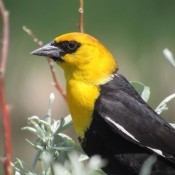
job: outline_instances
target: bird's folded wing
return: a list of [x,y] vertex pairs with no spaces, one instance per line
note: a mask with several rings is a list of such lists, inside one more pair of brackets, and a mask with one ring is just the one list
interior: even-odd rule
[[121,87],[125,87],[125,85],[120,86],[120,89],[115,90],[115,88],[106,88],[109,90],[107,93],[103,93],[99,99],[97,103],[98,108],[98,112],[103,119],[108,123],[113,130],[129,141],[133,142],[162,156],[170,159],[175,160],[175,130],[163,119],[152,110],[145,102],[141,100],[141,98],[138,99],[138,95],[132,87],[132,86],[127,84],[129,83],[122,78],[122,83],[126,83],[126,85],[130,89],[126,91]]

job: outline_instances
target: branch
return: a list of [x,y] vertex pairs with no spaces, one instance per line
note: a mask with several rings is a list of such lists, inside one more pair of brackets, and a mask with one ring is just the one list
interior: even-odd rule
[[12,171],[10,163],[11,161],[12,148],[11,145],[11,137],[10,118],[9,114],[8,105],[6,104],[5,91],[5,79],[4,81],[6,67],[7,57],[9,45],[9,14],[4,5],[3,1],[1,0],[0,1],[0,14],[2,17],[2,48],[0,58],[0,108],[1,108],[3,124],[4,140],[5,158],[3,162],[4,162],[5,174],[7,175],[11,175]]
[[82,33],[84,33],[84,0],[80,0],[79,16],[80,18],[79,21],[79,31]]
[[0,0],[0,13],[2,17],[2,21],[3,25],[2,23],[3,28],[2,35],[3,39],[2,40],[2,49],[1,54],[0,69],[0,73],[3,74],[4,77],[5,72],[7,57],[8,50],[9,44],[9,17],[8,19],[9,14],[7,10],[5,8],[2,0]]
[[[52,59],[48,58],[47,58],[50,69],[54,84],[55,87],[64,99],[66,101],[67,101],[66,98],[66,96],[63,90],[59,84],[56,77],[55,72],[53,65],[53,63]],[[23,30],[31,37],[38,47],[42,46],[43,45],[42,41],[39,40],[34,34],[31,30],[24,26],[23,25]]]

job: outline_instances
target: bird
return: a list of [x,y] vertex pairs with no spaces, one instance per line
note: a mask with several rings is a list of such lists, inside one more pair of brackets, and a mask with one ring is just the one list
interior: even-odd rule
[[66,82],[66,91],[68,106],[71,114],[74,127],[81,146],[88,156],[99,155],[106,161],[106,165],[102,170],[109,175],[135,175],[139,174],[143,164],[151,155],[155,155],[157,159],[151,170],[151,175],[175,175],[175,129],[151,108],[141,97],[126,78],[119,73],[119,67],[117,61],[108,49],[98,40],[89,34],[77,32],[71,32],[59,36],[55,38],[47,44],[30,53],[34,55],[48,57],[52,59],[63,69]]

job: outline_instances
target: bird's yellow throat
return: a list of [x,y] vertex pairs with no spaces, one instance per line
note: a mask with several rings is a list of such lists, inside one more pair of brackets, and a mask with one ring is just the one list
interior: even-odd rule
[[73,122],[77,135],[81,138],[85,137],[84,136],[84,133],[88,128],[90,124],[92,119],[92,115],[94,107],[95,101],[98,98],[99,94],[99,87],[97,86],[92,85],[83,83],[84,82],[73,80],[71,80],[67,82],[67,98],[70,111],[70,112],[72,116]]

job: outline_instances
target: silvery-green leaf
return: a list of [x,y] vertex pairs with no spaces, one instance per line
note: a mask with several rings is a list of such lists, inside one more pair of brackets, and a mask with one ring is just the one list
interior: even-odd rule
[[143,164],[140,172],[139,175],[150,175],[151,173],[152,168],[157,159],[158,158],[154,155],[150,156],[148,159],[147,158]]
[[157,107],[155,110],[155,111],[157,114],[161,114],[163,111],[168,110],[168,108],[167,103],[173,99],[174,97],[175,99],[175,93],[173,94],[172,94],[164,99]]
[[142,83],[137,81],[131,81],[131,83],[135,89],[140,95],[145,102],[148,102],[150,95],[150,88]]
[[165,57],[174,68],[175,66],[175,62],[172,52],[167,48],[166,47],[163,51],[163,53]]

